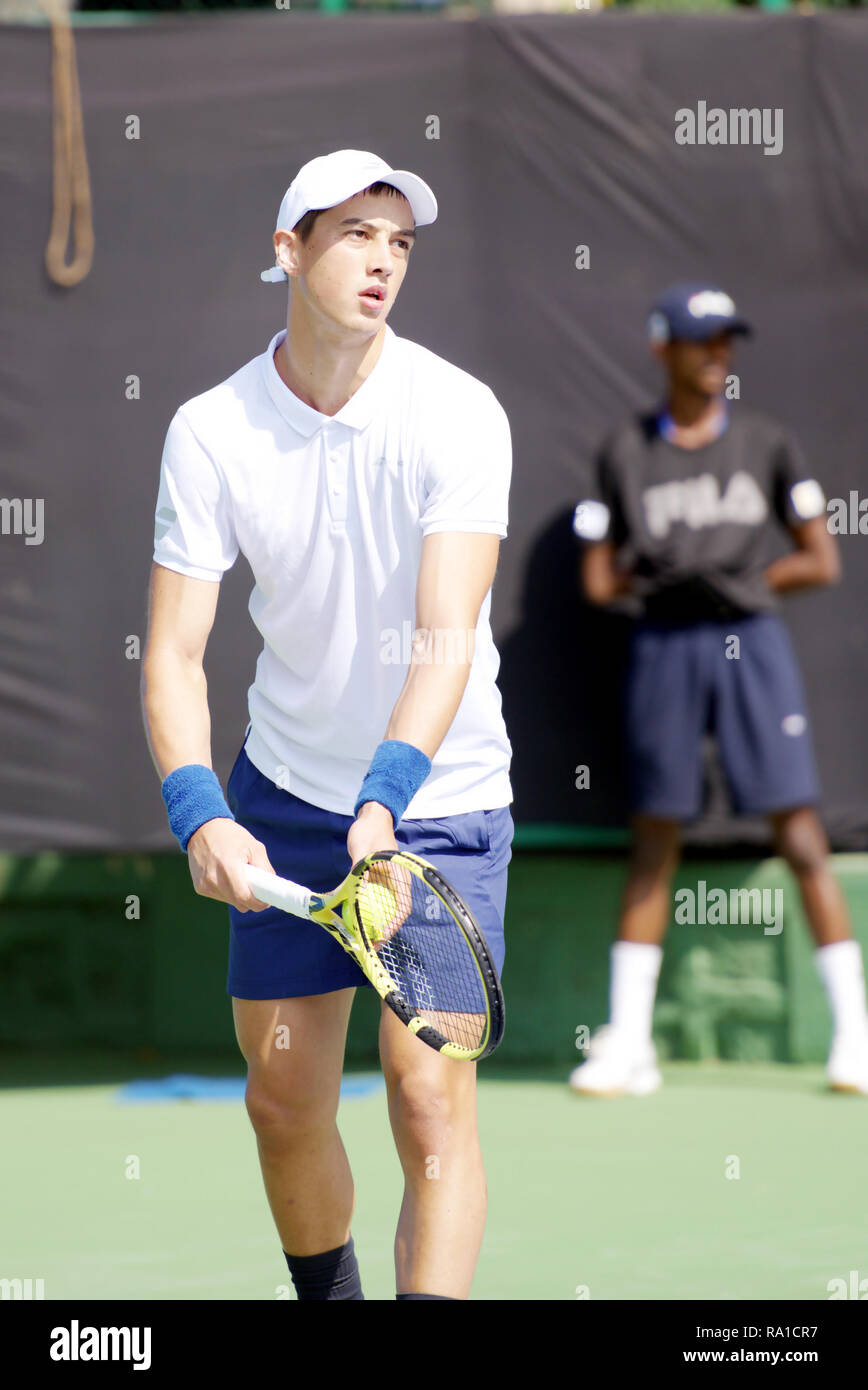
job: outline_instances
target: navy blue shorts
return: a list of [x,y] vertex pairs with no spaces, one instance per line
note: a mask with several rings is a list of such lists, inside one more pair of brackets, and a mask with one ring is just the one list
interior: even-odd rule
[[[319,926],[270,907],[260,912],[241,913],[230,906],[230,942],[227,993],[242,999],[292,998],[370,984],[341,946]],[[255,768],[242,747],[229,778],[226,798],[239,823],[264,844],[275,872],[320,893],[337,888],[352,867],[345,840],[354,818],[320,809],[279,788]],[[502,972],[505,951],[504,920],[508,864],[511,858],[513,824],[509,806],[441,818],[404,820],[394,834],[399,845],[434,863],[467,903],[486,939],[498,972]]]
[[634,812],[667,819],[690,820],[700,814],[702,794],[702,737],[708,732],[715,736],[736,812],[750,814],[766,813],[818,803],[820,792],[802,682],[786,627],[778,617],[764,613],[727,621],[708,621],[677,626],[651,622],[638,623],[632,635],[626,694],[627,744],[631,775],[631,802]]

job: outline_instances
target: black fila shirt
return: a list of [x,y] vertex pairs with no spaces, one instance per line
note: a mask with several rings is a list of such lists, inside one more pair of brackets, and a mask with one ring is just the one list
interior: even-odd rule
[[811,478],[797,445],[779,425],[761,415],[738,408],[719,438],[697,449],[685,449],[668,442],[659,432],[657,414],[641,415],[610,435],[597,458],[597,497],[579,504],[574,517],[574,531],[583,541],[612,541],[621,566],[633,571],[647,618],[685,622],[771,611],[777,606],[776,596],[768,589],[762,574],[769,562],[770,531],[804,522],[825,513],[825,499],[818,483]]

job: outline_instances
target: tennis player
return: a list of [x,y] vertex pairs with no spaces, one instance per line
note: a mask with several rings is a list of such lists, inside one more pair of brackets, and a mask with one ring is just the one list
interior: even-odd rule
[[[230,904],[229,986],[239,1046],[248,1064],[247,1102],[270,1206],[299,1300],[362,1299],[351,1228],[355,1189],[336,1122],[347,1025],[356,986],[367,984],[354,962],[321,927],[266,907],[247,887],[244,864],[263,866],[319,892],[336,888],[354,863],[376,851],[407,847],[435,864],[472,909],[501,971],[506,880],[512,835],[509,740],[503,722],[489,612],[500,541],[506,535],[511,453],[508,418],[488,387],[432,352],[395,334],[387,322],[408,268],[417,227],[435,222],[438,206],[427,183],[367,152],[342,150],[305,163],[284,195],[273,238],[276,264],[260,278],[290,284],[286,328],[232,377],[180,406],[169,427],[162,459],[143,695],[147,728],[173,830],[187,853],[196,892]],[[391,1123],[405,1183],[395,1245],[397,1298],[456,1300],[468,1297],[483,1233],[487,1192],[476,1124],[474,1063],[445,1059],[414,1036],[384,1006],[378,1035]],[[249,723],[224,795],[211,766],[210,726],[203,657],[217,607],[220,579],[242,552],[255,577],[248,610],[264,643],[249,692]]]
[[[741,407],[730,415],[724,394],[736,337],[752,331],[728,295],[712,285],[677,285],[662,296],[649,318],[652,347],[667,377],[664,408],[631,421],[613,434],[598,457],[598,494],[577,506],[573,529],[584,543],[581,564],[585,592],[598,605],[632,593],[640,598],[644,613],[634,630],[626,693],[627,741],[633,784],[635,844],[611,959],[610,1022],[592,1037],[588,1057],[571,1075],[571,1087],[583,1094],[650,1094],[662,1084],[652,1040],[652,1013],[670,907],[671,881],[679,859],[680,827],[701,811],[701,741],[707,730],[714,732],[737,812],[767,816],[777,848],[795,876],[816,946],[815,961],[831,1006],[834,1032],[826,1075],[832,1088],[868,1093],[868,1021],[861,950],[852,935],[844,896],[829,866],[827,841],[818,815],[819,789],[802,682],[786,629],[777,613],[779,595],[837,582],[840,572],[835,540],[827,529],[825,498],[791,437],[774,421]],[[769,565],[766,561],[768,532],[785,527],[793,549]]]

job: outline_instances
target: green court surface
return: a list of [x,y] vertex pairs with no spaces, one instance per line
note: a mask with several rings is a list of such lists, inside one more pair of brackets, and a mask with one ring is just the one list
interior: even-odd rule
[[[658,1299],[828,1299],[830,1280],[868,1277],[868,1219],[864,1197],[868,1098],[830,1095],[823,1087],[822,1068],[772,1065],[670,1063],[664,1068],[666,1087],[655,1098],[589,1101],[572,1096],[560,1076],[480,1070],[480,1124],[489,1182],[489,1222],[472,1298],[493,1300]],[[98,1084],[41,1084],[24,1066],[0,1096],[0,1206],[0,1279],[43,1279],[45,1299],[275,1299],[288,1279],[261,1185],[253,1136],[243,1105],[235,1100],[119,1104],[113,1067],[105,1067]],[[367,1299],[394,1299],[392,1241],[402,1188],[379,1080],[365,1094],[342,1101],[340,1124],[356,1179],[357,1207],[353,1230]],[[225,1063],[210,1074],[233,1075]]]

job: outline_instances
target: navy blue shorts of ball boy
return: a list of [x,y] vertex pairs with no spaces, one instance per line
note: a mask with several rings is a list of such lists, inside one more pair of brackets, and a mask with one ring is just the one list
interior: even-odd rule
[[[324,993],[355,986],[370,987],[364,975],[340,945],[320,926],[270,907],[260,912],[241,913],[230,906],[230,942],[227,993],[241,999],[280,999]],[[341,883],[352,867],[345,840],[354,818],[317,808],[279,787],[257,770],[242,747],[227,784],[227,801],[238,822],[264,844],[275,872],[318,892],[332,891]],[[484,935],[500,975],[504,960],[504,919],[507,879],[514,825],[508,806],[433,819],[402,820],[395,833],[397,844],[428,860],[445,876],[468,905]]]
[[702,740],[706,733],[714,734],[736,812],[747,814],[768,813],[818,803],[820,794],[803,686],[787,630],[777,615],[759,614],[732,619],[687,623],[639,622],[632,634],[626,688],[626,731],[632,790],[632,810],[643,815],[676,820],[691,820],[700,813],[702,793]]

